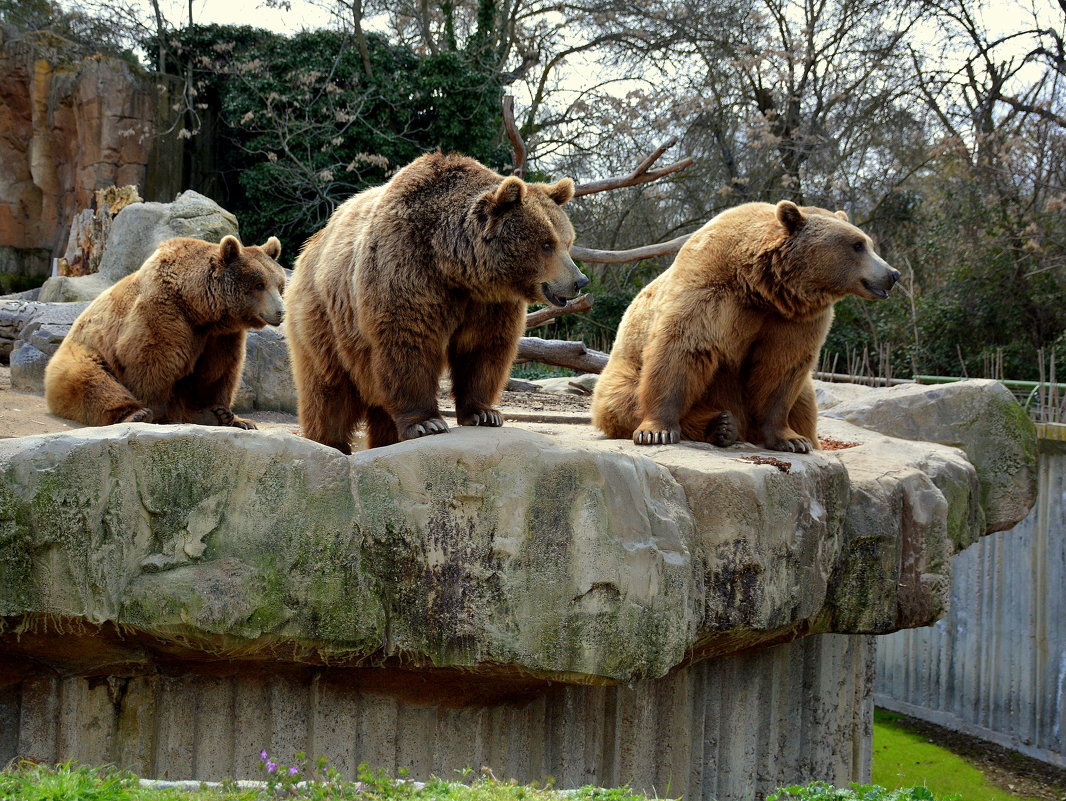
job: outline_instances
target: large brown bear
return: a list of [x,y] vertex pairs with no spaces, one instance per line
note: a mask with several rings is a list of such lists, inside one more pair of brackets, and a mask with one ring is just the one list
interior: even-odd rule
[[298,259],[287,297],[289,306],[287,332],[297,390],[300,421],[305,436],[348,454],[355,425],[367,421],[369,448],[449,430],[437,407],[438,382],[446,365],[450,369],[459,425],[500,426],[503,417],[492,407],[505,384],[523,330],[526,303],[546,300],[561,306],[588,282],[568,254],[575,233],[561,207],[575,192],[569,178],[550,185],[526,183],[515,177],[504,178],[467,156],[426,154],[399,171],[388,183],[353,196],[336,210],[325,228],[309,239]]
[[594,424],[612,438],[632,438],[636,444],[676,443],[682,438],[725,446],[739,439],[774,450],[804,453],[818,447],[816,432],[817,407],[811,374],[832,320],[834,302],[849,294],[872,300],[884,299],[900,275],[875,253],[870,238],[849,222],[846,213],[782,203],[747,203],[719,214],[693,235],[678,254],[674,264],[639,293],[623,316],[608,364],[595,389],[592,411]]
[[247,329],[281,324],[285,312],[281,296],[287,276],[276,262],[282,248],[274,236],[262,246],[243,247],[235,237],[226,236],[219,245],[185,237],[164,241],[142,266],[97,297],[77,319],[45,370],[45,393],[50,412],[93,426],[124,422],[190,422],[254,429],[254,423],[235,416],[229,408],[241,376]]

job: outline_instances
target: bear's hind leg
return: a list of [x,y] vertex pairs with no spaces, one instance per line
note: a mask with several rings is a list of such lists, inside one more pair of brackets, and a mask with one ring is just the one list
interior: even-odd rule
[[335,376],[331,382],[318,374],[297,368],[299,360],[293,361],[298,393],[298,414],[302,431],[305,437],[338,450],[347,455],[351,454],[351,438],[356,426],[366,413],[366,405],[357,387],[347,377]]
[[86,351],[70,353],[71,348],[53,360],[46,373],[45,390],[47,405],[53,414],[93,426],[100,426],[126,422],[153,422],[153,413],[95,359]]
[[816,393],[812,382],[808,379],[789,412],[788,425],[801,436],[808,439],[814,449],[820,449],[817,433],[817,417],[818,413]]
[[384,408],[371,405],[367,411],[367,448],[375,448],[394,444],[400,441],[396,423]]

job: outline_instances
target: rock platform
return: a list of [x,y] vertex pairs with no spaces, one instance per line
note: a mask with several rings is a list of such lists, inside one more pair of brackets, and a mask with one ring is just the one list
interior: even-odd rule
[[869,779],[872,636],[935,622],[948,602],[951,556],[981,536],[1024,518],[1033,501],[1036,450],[1033,426],[1002,385],[987,380],[949,386],[864,391],[849,399],[827,399],[819,430],[829,448],[806,456],[690,443],[648,448],[603,439],[587,426],[547,422],[464,429],[347,457],[286,432],[127,424],[0,441],[0,757],[114,762],[149,776],[198,779],[253,778],[261,748],[285,762],[297,751],[328,756],[347,772],[363,761],[420,778],[483,765],[521,782],[553,776],[564,786],[628,784],[664,795],[727,799],[760,797],[778,784],[817,778],[840,782]]

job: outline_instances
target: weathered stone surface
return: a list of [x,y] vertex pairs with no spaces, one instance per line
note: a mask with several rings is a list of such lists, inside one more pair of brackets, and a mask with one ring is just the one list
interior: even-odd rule
[[[0,616],[25,620],[41,615],[116,626],[215,657],[374,665],[401,658],[408,664],[561,677],[577,682],[630,681],[662,676],[680,663],[820,632],[880,633],[933,622],[945,606],[951,555],[974,540],[1004,508],[958,448],[892,438],[828,418],[822,433],[855,446],[803,456],[696,444],[649,448],[601,438],[584,425],[536,424],[499,430],[469,428],[348,457],[290,434],[182,426],[117,426],[0,442]],[[994,403],[982,406],[986,426],[1002,436],[1027,436],[1008,424],[1012,413]],[[977,462],[1007,445],[990,434],[970,445]],[[975,381],[952,396],[995,393],[995,386]],[[157,659],[141,642],[122,660]]]
[[226,235],[238,235],[237,219],[212,200],[192,190],[187,190],[170,203],[135,203],[125,206],[113,219],[105,248],[100,260],[98,273],[76,277],[58,276],[48,279],[42,287],[39,299],[43,302],[67,302],[93,299],[111,284],[139,268],[161,242],[177,236],[190,237],[218,243]]
[[855,398],[852,402],[835,405],[825,412],[825,416],[837,418],[895,437],[911,440],[924,440],[962,448],[975,467],[980,478],[987,529],[993,531],[1007,530],[1025,516],[1035,499],[1037,457],[1035,427],[1030,418],[1004,386],[996,381],[976,379],[967,381],[931,386],[911,384],[872,390]]

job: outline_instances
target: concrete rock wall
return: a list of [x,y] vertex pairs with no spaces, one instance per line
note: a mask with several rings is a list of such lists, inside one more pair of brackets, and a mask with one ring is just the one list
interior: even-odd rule
[[380,670],[240,671],[232,666],[172,668],[164,673],[118,677],[40,677],[0,687],[0,763],[18,755],[46,762],[74,759],[92,764],[113,763],[147,776],[185,779],[262,778],[257,755],[265,748],[273,758],[292,765],[295,752],[326,756],[344,775],[353,776],[360,761],[393,773],[405,767],[413,779],[454,776],[456,769],[490,767],[496,775],[525,782],[553,777],[561,787],[629,785],[660,797],[739,801],[760,798],[779,785],[819,779],[833,782],[870,781],[872,637],[823,635],[789,644],[681,668],[658,680],[627,685],[591,686],[531,682],[519,687],[457,680],[456,675],[394,671],[384,685]]

